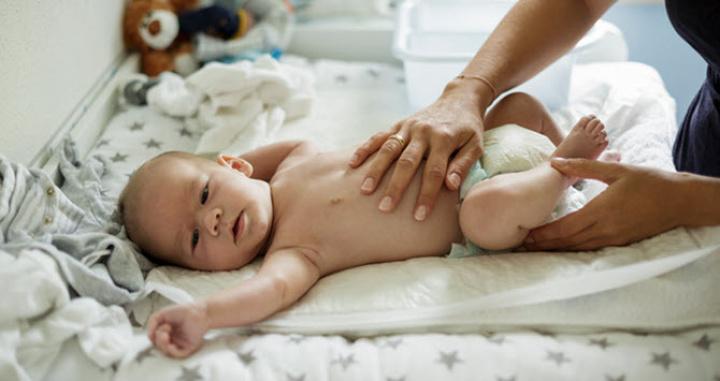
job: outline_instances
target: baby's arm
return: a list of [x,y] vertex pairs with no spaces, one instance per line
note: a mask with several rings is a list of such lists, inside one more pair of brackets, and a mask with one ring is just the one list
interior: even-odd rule
[[306,141],[283,141],[258,148],[241,155],[241,158],[252,164],[254,170],[252,177],[258,179],[269,181],[276,172],[281,167],[296,158],[313,154],[318,151],[312,144]]
[[230,288],[204,298],[211,328],[219,328],[246,325],[260,321],[285,308],[298,300],[316,283],[320,276],[320,270],[312,259],[316,254],[306,249],[297,249],[293,248],[274,251],[267,254],[260,270],[253,278],[235,285]]
[[148,322],[149,336],[154,345],[168,356],[179,358],[187,357],[201,347],[204,335],[209,329],[240,326],[258,322],[285,308],[296,301],[316,283],[320,276],[320,270],[312,259],[317,255],[304,249],[284,249],[268,253],[259,272],[252,278],[242,281],[229,288],[191,303],[166,308],[151,316]]

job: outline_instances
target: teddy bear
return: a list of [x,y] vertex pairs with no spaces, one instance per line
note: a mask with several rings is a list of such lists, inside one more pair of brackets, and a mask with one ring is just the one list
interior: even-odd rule
[[213,4],[201,7],[200,0],[131,0],[126,7],[123,19],[123,38],[125,46],[131,50],[138,51],[141,57],[141,71],[150,77],[155,77],[165,71],[174,71],[182,75],[187,75],[195,71],[200,65],[199,59],[195,56],[192,36],[201,33],[221,39],[240,38],[255,24],[254,14],[242,9],[233,10],[221,5]]

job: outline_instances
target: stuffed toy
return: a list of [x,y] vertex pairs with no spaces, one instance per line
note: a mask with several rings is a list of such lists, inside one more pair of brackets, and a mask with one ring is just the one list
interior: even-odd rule
[[[239,8],[214,3],[208,5],[206,0],[201,5],[200,0],[130,0],[125,10],[123,25],[123,37],[126,47],[141,54],[141,71],[152,78],[165,71],[174,71],[182,75],[188,75],[196,70],[201,62],[239,54],[250,49],[265,50],[284,48],[288,40],[288,26],[293,20],[286,16],[292,14],[292,8],[280,0],[248,0],[236,2]],[[245,39],[246,34],[255,26],[258,16],[269,18],[252,38]],[[226,43],[234,40],[232,46]],[[250,5],[246,9],[239,6]]]

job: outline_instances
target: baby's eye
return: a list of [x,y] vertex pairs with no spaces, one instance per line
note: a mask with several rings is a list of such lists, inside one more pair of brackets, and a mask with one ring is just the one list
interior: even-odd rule
[[201,204],[205,204],[205,201],[206,203],[208,197],[209,191],[207,186],[205,186],[202,192],[201,197]]
[[199,230],[195,229],[192,236],[192,245],[193,249],[195,248],[199,240]]

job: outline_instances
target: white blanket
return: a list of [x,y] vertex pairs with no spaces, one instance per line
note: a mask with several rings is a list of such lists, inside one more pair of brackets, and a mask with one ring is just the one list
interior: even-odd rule
[[[623,248],[611,248],[585,253],[519,253],[458,259],[428,258],[365,266],[334,274],[323,279],[302,299],[288,310],[252,327],[271,332],[367,334],[392,333],[440,328],[445,331],[463,331],[480,326],[486,328],[528,327],[556,331],[572,329],[593,330],[612,328],[647,330],[670,330],[702,324],[720,324],[720,304],[710,291],[720,289],[720,278],[715,275],[720,269],[720,227],[696,230],[678,229]],[[611,147],[621,151],[624,162],[674,170],[669,151],[675,134],[674,103],[665,90],[657,73],[646,65],[631,63],[593,64],[577,68],[574,75],[570,106],[554,114],[560,125],[568,130],[582,115],[594,113],[608,126]],[[260,265],[258,260],[240,271],[212,274],[165,267],[154,269],[147,279],[147,291],[154,291],[174,302],[184,302],[225,287],[254,273]],[[343,100],[337,91],[318,92],[317,106],[323,114],[322,118],[299,122],[303,134],[333,129],[341,135],[348,126],[364,125],[363,114],[335,112],[322,107],[343,103],[345,111],[358,104],[371,108],[378,89],[366,84]],[[315,66],[319,84],[336,80],[342,64],[320,62]],[[605,188],[603,183],[589,180],[582,192],[590,199]],[[136,317],[142,320],[161,303],[136,305]],[[365,126],[364,137],[355,130],[345,133],[346,140],[368,137],[371,131]],[[370,127],[379,131],[397,120],[393,119]],[[391,85],[384,88],[383,96],[391,97],[396,88]],[[281,132],[289,136],[296,130],[288,128]],[[345,72],[343,82],[354,80]],[[372,76],[392,75],[381,71]]]
[[185,79],[171,73],[163,74],[160,83],[148,91],[148,103],[155,109],[168,115],[187,118],[188,123],[197,124],[203,132],[196,150],[198,154],[212,156],[222,153],[241,153],[268,142],[278,128],[286,122],[307,115],[313,100],[313,78],[307,71],[279,63],[269,56],[264,56],[253,62],[245,60],[230,65],[212,62]]

